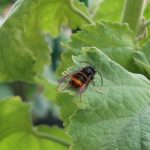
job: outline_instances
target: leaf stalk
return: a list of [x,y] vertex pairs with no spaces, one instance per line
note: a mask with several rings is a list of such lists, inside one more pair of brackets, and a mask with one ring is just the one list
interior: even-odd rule
[[79,16],[85,20],[85,22],[87,22],[89,24],[93,24],[94,26],[95,22],[93,21],[92,20],[92,19],[85,14],[77,8],[74,6],[73,0],[70,0],[70,3],[69,3],[72,8]]
[[140,29],[141,22],[143,15],[143,14],[145,7],[146,0],[126,0],[125,2],[125,6],[123,11],[123,15],[122,22],[124,23],[128,23],[131,29],[137,34],[139,33]]

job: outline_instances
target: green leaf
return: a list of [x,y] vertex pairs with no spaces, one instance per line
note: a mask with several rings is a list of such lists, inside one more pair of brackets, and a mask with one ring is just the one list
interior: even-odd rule
[[55,81],[49,80],[45,78],[39,78],[36,80],[36,84],[37,82],[41,88],[42,86],[44,96],[46,96],[49,100],[54,101],[56,101],[57,89],[57,85]]
[[83,27],[81,31],[73,35],[71,41],[64,45],[65,47],[68,51],[65,51],[63,55],[62,56],[62,61],[57,71],[58,75],[59,74],[64,71],[67,67],[69,67],[73,64],[72,59],[72,55],[77,55],[81,52],[81,48],[84,47],[90,47],[88,46],[96,47],[103,51],[106,54],[113,60],[120,64],[127,69],[133,72],[139,72],[139,71],[135,65],[132,57],[132,53],[136,51],[137,47],[137,44],[135,40],[135,36],[134,34],[129,28],[126,24],[110,23],[103,22],[101,23],[97,23],[96,25],[92,25]]
[[5,81],[22,80],[32,80],[32,79],[35,74],[34,69],[35,59],[29,50],[25,47],[24,47],[23,43],[19,41],[19,35],[18,37],[14,37],[14,35],[15,33],[9,29],[8,30],[4,29],[1,29],[0,32],[0,80],[1,82]]
[[[42,21],[39,21],[40,24],[43,29],[44,27],[44,30],[50,32],[52,35],[57,36],[59,33],[62,25],[66,24],[70,26],[69,27],[73,28],[80,27],[82,24],[89,23],[88,18],[90,21],[89,15],[86,8],[83,3],[80,3],[76,0],[40,0],[40,4],[39,5],[40,9],[39,16],[40,20],[43,18]],[[46,15],[47,15],[47,17],[43,17]],[[42,9],[41,7],[42,5]]]
[[[81,67],[80,60],[88,61],[97,71],[101,73],[103,78],[104,82],[103,86],[101,88],[101,80],[98,74],[95,75],[95,88],[91,83],[82,95],[82,99],[75,97],[74,100],[78,108],[72,117],[68,128],[67,133],[71,136],[73,140],[73,144],[72,149],[81,150],[99,150],[97,149],[106,150],[115,150],[117,149],[122,150],[149,149],[150,134],[149,129],[150,118],[149,117],[149,109],[148,111],[150,100],[150,94],[149,87],[150,89],[150,84],[149,80],[142,75],[130,73],[121,66],[109,58],[104,53],[99,50],[95,48],[83,48],[83,55],[75,58],[75,61],[79,63],[75,64]],[[67,108],[71,107],[68,103]]]
[[50,32],[54,37],[60,33],[60,29],[62,25],[67,24],[73,28],[78,27],[83,24],[88,22],[89,24],[88,17],[86,7],[82,4],[76,1],[74,3],[70,0],[31,0],[18,0],[9,14],[5,20],[5,21],[0,29],[0,81],[8,81],[21,80],[31,82],[29,81],[34,81],[35,75],[41,75],[43,71],[44,66],[49,63],[49,57],[50,51],[48,45],[45,41],[45,35],[41,32]]
[[[121,138],[117,140],[119,141],[118,144],[120,149],[140,149],[148,150],[150,147],[150,139],[149,135],[150,123],[150,106],[148,103],[148,105],[142,108],[141,111],[134,116],[126,126],[123,130],[121,134],[122,134]],[[134,142],[130,142],[128,139],[129,136],[131,141],[132,140]],[[122,145],[126,145],[126,148],[125,146],[123,147]],[[132,123],[132,127],[131,125]]]
[[64,123],[65,128],[67,128],[70,122],[70,118],[74,112],[75,112],[77,108],[75,104],[73,102],[73,98],[75,97],[66,93],[59,93],[56,98],[57,98],[57,103],[61,108],[61,117]]
[[[106,21],[117,22],[121,22],[122,20],[122,15],[124,7],[125,0],[114,0],[116,1],[110,0],[102,0],[102,1],[99,6],[96,13],[95,14],[93,19],[98,22],[99,21],[103,20]],[[146,17],[146,19],[149,19],[150,11],[150,4],[147,0],[146,8],[144,13],[144,17]]]
[[133,59],[135,62],[135,63],[139,68],[143,74],[145,74],[149,79],[150,77],[150,51],[149,53],[150,45],[150,41],[149,41],[139,50],[141,51],[134,52],[133,55]]
[[[106,23],[102,22],[104,23],[97,24],[92,26],[88,26],[84,27],[82,31],[77,33],[72,36],[72,40],[67,46],[71,48],[69,49],[73,49],[73,53],[74,55],[80,53],[82,47],[86,47],[90,46],[99,48],[101,50],[106,54],[113,60],[120,64],[127,69],[134,72],[135,71],[137,71],[137,66],[136,68],[133,62],[132,55],[132,53],[137,49],[137,45],[135,41],[135,37],[133,32],[129,30],[128,26],[126,24]],[[68,56],[69,54],[71,52],[68,52]]]
[[33,81],[35,76],[36,75],[41,74],[43,71],[44,65],[49,63],[49,54],[50,52],[44,39],[40,32],[41,32],[38,26],[37,15],[37,4],[33,1],[25,0],[27,1],[20,0],[18,1],[17,1],[13,8],[5,20],[5,21],[0,29],[0,81],[15,81],[13,80]]
[[[53,129],[48,130],[48,127],[41,130],[42,129],[37,129],[32,127],[31,116],[30,112],[29,105],[22,103],[18,97],[15,98],[11,98],[7,100],[4,100],[0,101],[0,122],[1,120],[0,129],[0,145],[1,149],[6,150],[14,149],[27,150],[25,149],[31,150],[35,149],[39,150],[43,150],[43,149],[47,150],[51,149],[64,150],[68,149],[68,143],[65,138],[62,140],[62,129],[60,132],[59,129]],[[61,136],[60,140],[58,135],[61,135]]]
[[[72,58],[71,60],[73,53],[75,56],[75,52],[67,47],[65,48],[67,48],[65,52],[63,53],[61,58],[62,60],[61,59],[61,64],[59,66],[57,70],[57,74],[59,75],[63,72],[65,71],[63,70],[67,70],[65,69],[73,65],[73,63]],[[79,52],[80,54],[80,51]]]
[[102,20],[116,22],[120,22],[122,18],[121,18],[122,16],[122,12],[124,4],[124,0],[114,0],[116,1],[110,0],[103,0],[99,7],[99,8],[96,13],[94,17],[94,20],[98,21]]
[[61,139],[63,141],[65,141],[69,143],[70,142],[72,142],[70,140],[66,134],[64,134],[64,130],[55,126],[54,126],[50,128],[49,127],[44,125],[39,125],[41,126],[38,126],[37,130],[40,132],[42,132],[50,134],[54,136],[60,137],[58,138]]
[[146,1],[146,7],[144,11],[144,17],[147,19],[149,19],[150,11],[150,2],[148,1]]
[[145,55],[147,59],[147,63],[149,63],[150,65],[150,51],[149,53],[150,45],[150,39],[141,49],[141,53],[142,51]]
[[[76,105],[70,100],[73,100],[74,96],[70,95],[67,93],[59,93],[58,90],[58,83],[57,85],[54,81],[43,79],[42,80],[41,78],[37,80],[38,84],[43,88],[44,97],[45,96],[52,101],[58,105],[62,107],[60,108],[61,114],[61,116],[60,116],[63,121],[64,127],[67,127],[69,123],[70,116],[70,114],[71,116],[76,109]],[[70,107],[67,106],[70,105]]]

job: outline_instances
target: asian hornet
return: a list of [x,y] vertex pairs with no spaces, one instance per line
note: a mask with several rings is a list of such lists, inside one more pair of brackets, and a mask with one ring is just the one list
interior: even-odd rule
[[[94,77],[97,72],[95,68],[90,65],[88,66],[87,66],[71,73],[64,75],[61,79],[60,77],[59,84],[59,85],[64,82],[68,79],[69,79],[69,80],[66,87],[69,88],[70,88],[77,91],[79,95],[82,95],[83,93],[86,89],[91,81],[92,81],[94,85],[94,80],[93,82]],[[103,84],[103,80],[101,74],[98,72],[101,78],[101,87]]]

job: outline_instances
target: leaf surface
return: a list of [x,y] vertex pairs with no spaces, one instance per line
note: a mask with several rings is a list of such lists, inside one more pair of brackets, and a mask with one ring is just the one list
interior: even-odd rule
[[34,1],[28,1],[20,0],[15,3],[15,4],[8,15],[0,29],[0,81],[8,81],[21,80],[30,82],[33,81],[35,76],[43,71],[44,65],[49,63],[49,54],[50,52],[44,39],[39,30],[36,19],[36,6]]
[[[149,101],[150,94],[149,87],[150,89],[150,84],[149,80],[142,75],[138,74],[134,74],[129,72],[121,66],[112,60],[102,52],[95,48],[83,48],[83,55],[73,58],[77,66],[81,66],[80,61],[88,61],[97,71],[101,73],[103,78],[104,82],[103,86],[101,88],[101,80],[98,74],[95,75],[95,88],[91,83],[85,92],[82,96],[82,100],[76,97],[73,100],[78,108],[71,118],[67,132],[73,140],[73,144],[72,149],[79,150],[95,150],[99,149],[104,150],[125,150],[142,149],[146,150],[150,149],[149,144],[150,139],[148,135],[150,134],[149,129],[150,118],[149,117],[149,107],[150,99]],[[69,108],[69,102],[67,106]]]
[[[90,17],[89,16],[89,14],[86,8],[83,3],[78,2],[80,1],[75,0],[71,1],[72,0],[40,0],[40,4],[39,7],[41,8],[42,5],[43,9],[40,10],[39,14],[39,18],[43,17],[43,16],[47,15],[47,17],[44,17],[42,21],[40,22],[39,22],[41,27],[46,31],[50,32],[52,35],[57,36],[59,33],[62,25],[69,25],[69,27],[74,28],[80,27],[81,25],[89,23],[84,17],[82,16]],[[80,14],[83,14],[83,16],[82,15]]]
[[123,8],[124,0],[114,0],[116,1],[110,0],[103,0],[101,4],[100,3],[99,8],[96,13],[94,17],[95,20],[97,21],[106,20],[104,21],[120,22],[121,20],[122,12]]
[[10,150],[10,149],[14,149],[27,150],[25,149],[31,150],[35,149],[37,150],[41,150],[45,149],[46,150],[51,149],[64,150],[68,149],[69,143],[67,139],[68,138],[64,138],[65,136],[62,130],[55,127],[53,131],[53,128],[43,127],[35,128],[32,127],[30,109],[29,110],[29,105],[22,103],[18,97],[14,98],[11,98],[7,100],[4,100],[0,101],[0,123],[1,121],[0,128],[0,145],[1,149]]
[[134,59],[135,63],[139,68],[143,74],[145,74],[149,79],[150,77],[150,51],[149,53],[150,45],[150,41],[149,41],[142,47],[140,48],[142,49],[138,49],[141,51],[138,51],[134,52],[132,56],[133,56],[133,61]]
[[[133,33],[128,27],[126,24],[110,23],[103,22],[95,25],[94,25],[83,27],[82,31],[78,32],[78,33],[73,35],[71,41],[72,42],[67,43],[66,48],[69,49],[67,53],[66,51],[63,56],[65,61],[63,63],[62,61],[62,66],[60,67],[59,74],[62,70],[62,68],[66,68],[71,66],[69,65],[72,64],[71,56],[74,55],[81,53],[82,46],[83,47],[96,47],[101,50],[106,54],[113,60],[120,64],[127,69],[133,72],[137,72],[137,68],[134,63],[132,56],[132,53],[135,52],[138,47],[136,41],[135,42],[135,37]],[[66,58],[68,57],[69,59]],[[69,63],[64,63],[67,62]]]
[[[75,28],[85,23],[87,23],[86,20],[80,13],[86,12],[85,15],[87,15],[87,11],[84,5],[76,1],[73,3],[69,0],[27,0],[18,0],[15,4],[6,18],[0,29],[0,82],[7,82],[19,80],[25,81],[32,82],[34,81],[36,76],[41,75],[43,72],[44,66],[50,63],[50,55],[51,51],[46,41],[44,32],[49,32],[53,36],[57,36],[60,32],[62,26],[68,24],[71,28]],[[76,5],[73,8],[72,4]]]

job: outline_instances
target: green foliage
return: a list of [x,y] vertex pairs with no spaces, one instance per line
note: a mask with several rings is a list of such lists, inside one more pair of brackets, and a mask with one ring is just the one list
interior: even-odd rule
[[[40,10],[39,14],[39,18],[42,18],[43,16],[48,14],[48,17],[46,17],[42,20],[44,21],[39,22],[42,27],[45,31],[49,31],[52,35],[57,36],[59,33],[62,25],[64,24],[68,24],[70,27],[75,28],[80,26],[83,24],[87,23],[87,21],[85,18],[81,17],[80,13],[85,13],[85,15],[88,15],[88,13],[85,6],[81,3],[80,3],[76,0],[71,1],[69,0],[59,0],[55,1],[51,0],[40,0],[39,8],[40,6],[40,9],[42,5],[43,9]],[[72,7],[73,6],[75,7]],[[81,10],[83,11],[80,11]]]
[[[149,93],[150,82],[144,76],[136,74],[132,74],[116,63],[110,59],[104,54],[99,50],[95,48],[83,48],[83,55],[78,58],[78,61],[82,60],[86,60],[93,66],[103,75],[104,84],[101,88],[101,81],[99,75],[95,76],[96,84],[94,88],[91,84],[87,90],[82,97],[82,101],[76,101],[77,104],[81,103],[80,105],[85,107],[83,109],[79,107],[79,108],[73,116],[70,123],[69,127],[67,131],[73,139],[74,143],[73,149],[83,150],[84,149],[91,149],[95,150],[99,149],[109,149],[113,150],[118,149],[127,149],[129,150],[138,149],[139,143],[139,139],[141,139],[142,147],[143,148],[148,146],[149,136],[145,137],[144,132],[146,132],[149,122],[149,114],[145,114],[148,110],[149,106],[150,99],[149,101],[150,91]],[[99,93],[98,90],[103,92],[103,94]],[[141,118],[145,115],[144,119]],[[147,130],[147,135],[149,132]],[[141,135],[140,133],[144,133]],[[128,143],[128,145],[125,144]]]
[[61,94],[63,93],[57,95],[57,102],[60,107],[61,105],[61,118],[63,119],[65,127],[69,127],[68,126],[70,122],[70,118],[72,115],[76,110],[77,109],[75,104],[73,103],[73,99],[74,97],[72,95],[64,94],[65,93]]
[[43,90],[44,96],[51,100],[52,101],[56,101],[56,97],[57,93],[56,89],[57,87],[57,83],[55,81],[49,80],[42,78],[41,78],[37,80],[37,83],[44,88]]
[[[64,53],[62,65],[60,67],[59,72],[63,68],[70,67],[68,61],[72,62],[71,59],[72,54],[75,55],[82,55],[77,59],[75,56],[73,60],[80,69],[83,65],[78,62],[83,61],[87,62],[96,68],[102,75],[104,82],[103,88],[101,86],[101,82],[100,77],[96,75],[95,79],[97,82],[94,88],[91,84],[86,91],[82,96],[82,100],[80,102],[80,98],[70,98],[71,102],[67,100],[67,98],[62,97],[62,102],[61,106],[62,110],[62,119],[66,122],[67,130],[68,134],[72,137],[73,141],[73,149],[98,149],[99,147],[102,149],[137,149],[139,142],[134,140],[130,142],[130,138],[133,138],[131,135],[137,133],[137,139],[139,138],[140,128],[135,131],[133,129],[133,133],[128,133],[124,132],[128,129],[128,125],[129,126],[134,129],[134,124],[132,127],[132,120],[135,121],[135,114],[136,118],[143,111],[143,107],[148,107],[149,99],[149,94],[148,88],[150,84],[148,80],[143,76],[130,73],[119,65],[114,62],[116,62],[120,64],[127,69],[133,72],[138,71],[148,76],[146,72],[141,70],[141,68],[137,69],[135,56],[140,53],[145,59],[140,60],[142,63],[147,62],[146,57],[148,58],[149,55],[147,50],[148,46],[140,48],[135,40],[135,36],[132,31],[129,30],[128,26],[119,24],[103,23],[105,22],[91,26],[87,26],[83,28],[81,32],[73,35],[71,41],[64,46],[68,48],[68,51]],[[66,120],[65,114],[69,114],[71,121]],[[93,48],[85,48],[87,47],[96,47],[100,49],[100,50]],[[135,122],[139,126],[144,123]],[[116,141],[122,143],[118,146],[116,143]],[[73,103],[75,103],[76,107],[72,108]],[[86,55],[83,57],[82,49]],[[73,109],[68,112],[68,107]],[[142,128],[143,132],[145,132],[145,128]],[[124,144],[124,143],[128,143],[128,147]],[[103,51],[107,56],[100,52]],[[129,138],[124,138],[128,135],[125,134],[129,134],[128,136]],[[148,120],[147,121],[143,121],[148,124]],[[111,59],[107,58],[108,55]],[[144,148],[147,145],[143,145]],[[102,91],[103,94],[99,93]],[[143,143],[146,141],[142,141]]]
[[[72,40],[69,44],[69,47],[71,47],[71,49],[74,49],[74,53],[80,53],[82,47],[90,47],[88,46],[96,47],[100,49],[106,54],[113,60],[114,60],[129,70],[132,71],[136,69],[133,63],[131,54],[137,49],[137,45],[135,40],[135,36],[133,32],[130,30],[126,24],[110,23],[106,23],[105,22],[91,26],[87,26],[82,29],[82,31],[77,33],[72,36]],[[70,51],[69,51],[67,55],[69,55]],[[68,63],[67,63],[68,65],[70,64]]]
[[[49,63],[49,55],[50,51],[44,38],[44,34],[41,33],[41,31],[47,31],[47,27],[50,33],[55,36],[59,33],[61,25],[68,23],[72,27],[76,27],[83,23],[85,23],[84,18],[80,17],[79,12],[77,12],[69,5],[73,4],[68,0],[63,2],[59,1],[55,2],[50,0],[35,0],[19,0],[15,5],[8,16],[0,30],[0,81],[12,81],[17,80],[30,81],[34,81],[35,75],[41,74],[44,65]],[[79,8],[83,8],[85,10],[84,6],[79,3],[75,3]],[[61,12],[57,14],[59,8],[63,8]],[[65,18],[72,18],[73,21],[69,20]]]
[[147,77],[150,78],[150,57],[149,52],[150,46],[150,42],[148,42],[147,44],[146,42],[146,46],[145,44],[141,49],[141,51],[137,52],[136,51],[133,55],[133,58],[135,62],[135,63],[140,69],[143,74],[146,74]]
[[150,9],[150,1],[147,1],[146,4],[147,5],[144,12],[144,17],[147,19],[149,19]]
[[[99,6],[97,11],[96,12],[94,16],[94,20],[98,21],[96,22],[104,20],[107,21],[116,22],[120,22],[122,19],[123,14],[122,13],[123,9],[125,8],[124,3],[127,1],[123,0],[102,0],[102,1]],[[146,4],[144,13],[144,17],[147,19],[149,19],[150,9],[150,5],[149,0],[147,0]]]
[[95,20],[97,21],[104,20],[116,22],[121,21],[122,12],[124,0],[114,0],[116,1],[110,0],[103,0],[99,7],[99,8],[94,17]]
[[7,81],[22,80],[30,82],[29,81],[34,81],[35,74],[37,74],[43,70],[43,65],[48,63],[49,61],[49,50],[45,41],[43,37],[38,29],[38,24],[36,21],[36,12],[37,14],[36,6],[34,1],[18,1],[11,11],[9,15],[0,29],[0,82]]
[[[0,127],[0,145],[1,149],[9,150],[12,149],[19,149],[24,150],[29,149],[27,150],[37,149],[41,150],[44,149],[46,150],[51,149],[64,150],[68,149],[67,137],[62,133],[62,131],[55,127],[55,128],[41,127],[38,129],[32,127],[32,125],[30,111],[29,105],[25,104],[22,103],[18,97],[14,98],[12,98],[5,100],[0,101],[0,118],[1,122]],[[61,138],[64,137],[66,138]]]
[[70,139],[66,136],[66,133],[65,135],[63,129],[61,129],[55,126],[50,128],[48,126],[40,125],[42,126],[37,126],[39,127],[35,129],[39,132],[43,132],[51,135],[55,137],[57,136],[59,139],[69,144],[70,141],[71,143]]
[[[32,121],[32,115],[35,117],[32,113],[30,104],[21,101],[20,97],[12,97],[0,100],[0,148],[3,150],[17,149],[22,150],[26,149],[29,150],[35,149],[40,150],[64,150],[68,149],[77,150],[137,150],[141,149],[150,150],[150,116],[149,106],[150,100],[150,94],[149,90],[150,86],[150,52],[149,54],[150,44],[149,39],[139,41],[139,35],[130,29],[131,23],[119,23],[122,18],[122,13],[124,0],[103,0],[97,1],[94,12],[77,0],[18,0],[13,7],[4,21],[0,28],[0,82],[12,82],[16,81],[33,82],[37,89],[37,93],[31,97],[35,97],[42,94],[50,100],[58,104],[60,108],[61,118],[63,120],[64,130],[57,127],[49,127],[44,125],[34,127]],[[55,63],[60,62],[57,72],[58,75],[65,71],[69,73],[85,66],[81,61],[87,62],[95,68],[97,72],[95,76],[95,87],[91,82],[81,97],[77,95],[75,90],[57,91],[57,88],[55,72],[51,70],[50,76],[44,75],[50,71],[51,57],[53,42],[50,38],[55,38],[62,33],[69,37],[72,30],[71,40],[63,45],[65,50],[61,60],[56,60]],[[6,85],[11,88],[0,90],[0,97],[6,97],[14,95],[10,85]],[[131,16],[123,16],[129,18],[137,22],[141,24],[131,13]],[[149,15],[149,8],[147,7],[145,13],[146,20]],[[104,83],[101,87],[101,78],[98,73],[100,71]],[[141,17],[143,14],[139,6]],[[111,22],[98,22],[102,20]],[[136,5],[140,6],[138,0]],[[58,49],[57,44],[54,49]],[[132,29],[136,28],[137,23]],[[135,4],[135,10],[138,8]],[[143,27],[139,31],[143,31]],[[92,13],[90,15],[89,9]],[[68,136],[63,133],[66,132]]]

